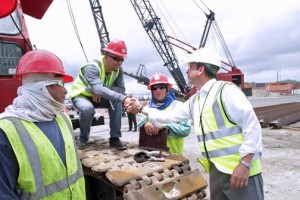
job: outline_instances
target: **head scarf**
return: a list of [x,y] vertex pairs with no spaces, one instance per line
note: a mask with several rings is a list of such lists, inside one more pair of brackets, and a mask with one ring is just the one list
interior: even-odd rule
[[8,106],[2,114],[0,114],[0,119],[7,116],[11,116],[33,122],[37,122],[52,121],[59,112],[63,110],[64,104],[59,102],[54,99],[48,91],[47,86],[50,85],[56,84],[62,79],[58,77],[54,77],[54,74],[31,74],[23,77],[22,82],[22,86],[19,87],[17,92],[18,96],[14,99],[13,104]]
[[162,110],[166,108],[176,99],[174,93],[170,91],[169,91],[166,96],[162,101],[159,101],[154,98],[153,93],[152,94],[152,98],[150,102],[149,100],[149,107],[156,108],[159,110]]

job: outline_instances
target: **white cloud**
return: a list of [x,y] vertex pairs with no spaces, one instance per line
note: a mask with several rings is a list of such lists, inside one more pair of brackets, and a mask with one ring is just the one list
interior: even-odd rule
[[[216,20],[238,68],[242,70],[245,75],[245,80],[249,82],[269,82],[276,81],[277,70],[281,68],[281,79],[290,79],[299,80],[300,48],[298,44],[300,40],[300,30],[298,26],[300,19],[300,0],[283,1],[279,0],[259,0],[247,1],[232,0],[222,1],[213,0],[204,2],[216,15]],[[118,38],[126,40],[128,48],[128,58],[124,63],[124,69],[135,74],[140,64],[145,64],[149,78],[156,71],[164,72],[170,76],[167,69],[162,67],[163,63],[144,29],[129,1],[107,0],[100,0],[105,20],[111,39]],[[56,53],[63,60],[67,71],[73,74],[86,61],[73,29],[67,7],[66,1],[54,1],[42,20],[38,20],[26,17],[28,28],[32,43],[41,49],[47,49]],[[162,1],[154,0],[151,3],[157,14],[161,19],[167,33],[172,36],[176,36],[183,41],[187,40],[189,44],[198,47],[204,27],[206,17],[193,1],[167,0]],[[89,59],[98,58],[100,54],[100,45],[90,7],[89,1],[77,0],[71,2],[82,44]],[[184,59],[186,53],[175,47],[173,48],[179,60]],[[132,90],[132,80],[125,84],[130,86],[127,90]],[[133,87],[144,92],[145,88]],[[213,41],[210,36],[208,42]]]

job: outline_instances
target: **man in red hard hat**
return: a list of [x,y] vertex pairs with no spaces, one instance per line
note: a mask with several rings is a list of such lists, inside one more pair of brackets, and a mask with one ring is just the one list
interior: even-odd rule
[[130,102],[130,98],[127,98],[125,94],[125,88],[123,76],[123,71],[121,67],[125,57],[127,56],[127,48],[124,41],[120,40],[112,40],[106,47],[102,49],[105,53],[100,60],[94,60],[81,67],[78,76],[73,84],[70,96],[74,105],[79,111],[80,134],[79,149],[85,148],[89,137],[90,129],[95,111],[94,107],[103,108],[108,108],[108,110],[110,121],[110,147],[120,150],[126,149],[126,145],[120,141],[121,131],[122,104],[125,105]]
[[68,116],[61,112],[64,107],[65,94],[68,92],[64,87],[64,82],[70,82],[73,80],[72,76],[66,75],[61,61],[58,57],[49,51],[41,50],[34,50],[27,53],[20,58],[16,71],[16,78],[22,79],[22,85],[18,89],[18,95],[14,100],[12,104],[6,108],[0,116],[0,199],[67,199],[71,196],[75,199],[81,199],[85,197],[85,188],[83,172],[77,151],[73,135],[72,125]]

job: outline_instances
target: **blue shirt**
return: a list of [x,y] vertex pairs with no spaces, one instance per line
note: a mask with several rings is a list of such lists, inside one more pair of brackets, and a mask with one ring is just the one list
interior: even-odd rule
[[[16,188],[17,181],[19,173],[19,168],[17,159],[8,139],[2,129],[0,129],[0,200],[11,199],[19,199],[18,195],[18,191]],[[46,135],[53,145],[58,153],[63,163],[66,165],[65,148],[64,141],[62,137],[62,134],[58,125],[55,119],[47,122],[35,122],[34,124]]]

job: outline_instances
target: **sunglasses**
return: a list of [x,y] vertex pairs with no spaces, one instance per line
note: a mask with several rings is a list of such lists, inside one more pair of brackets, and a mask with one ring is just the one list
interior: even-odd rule
[[58,85],[62,87],[64,87],[64,83],[65,85],[64,81],[60,80],[57,82],[57,86]]
[[122,61],[121,62],[125,61],[124,60],[124,58],[120,57],[116,57],[109,55],[107,55],[115,61],[118,62]]
[[159,87],[160,90],[166,89],[166,85],[162,84],[155,84],[157,85],[153,85],[151,89],[152,91],[156,91]]

